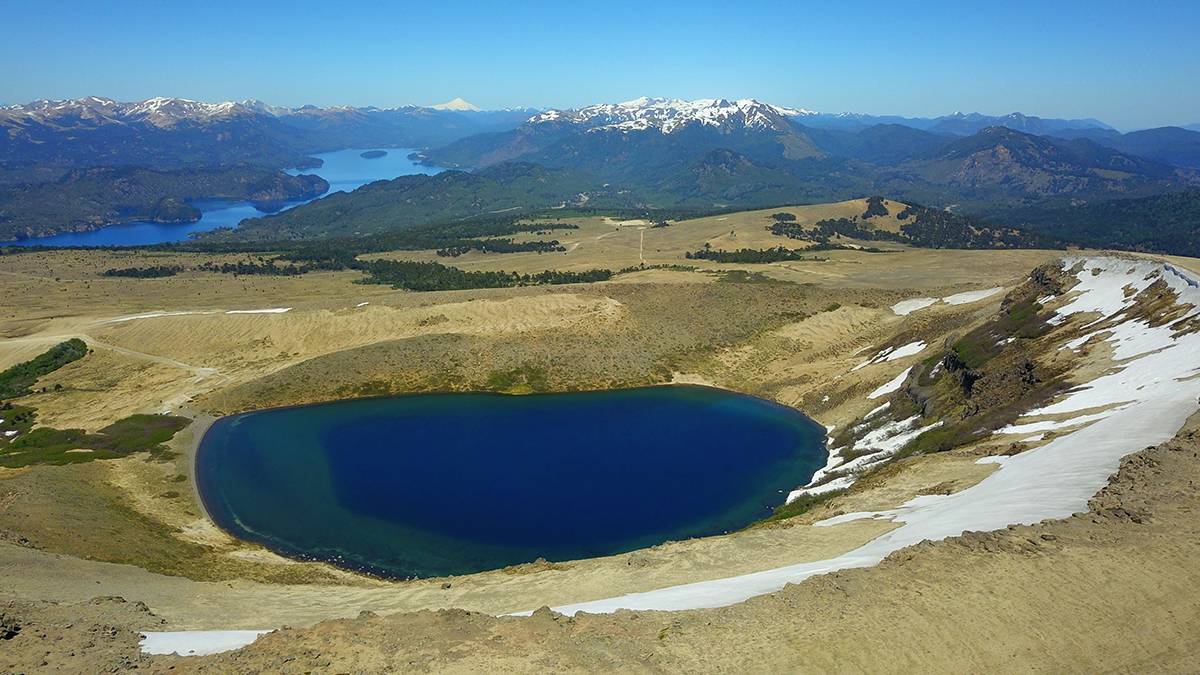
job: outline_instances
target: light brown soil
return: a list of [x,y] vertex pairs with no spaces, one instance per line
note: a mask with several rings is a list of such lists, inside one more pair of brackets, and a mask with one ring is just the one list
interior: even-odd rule
[[1200,440],[1185,431],[1175,440],[1127,458],[1113,480],[1091,503],[1089,511],[1066,519],[993,533],[971,533],[938,544],[926,543],[897,552],[878,567],[832,573],[729,608],[671,613],[633,612],[567,618],[542,610],[529,618],[503,618],[457,610],[326,621],[310,628],[278,631],[239,651],[207,657],[148,657],[137,653],[135,629],[158,628],[158,620],[139,607],[106,601],[73,605],[15,602],[4,608],[0,631],[17,629],[0,651],[0,669],[70,672],[136,667],[146,672],[473,672],[586,671],[793,672],[976,672],[993,670],[1051,672],[1193,672],[1200,646],[1200,566],[1193,564],[1200,551]]
[[[918,556],[870,570],[833,575],[725,610],[565,619],[499,620],[487,616],[750,572],[843,553],[895,525],[873,519],[820,529],[807,524],[835,513],[891,507],[918,494],[961,490],[993,471],[968,450],[906,460],[803,516],[734,535],[681,542],[609,558],[522,567],[452,579],[391,583],[282,559],[255,546],[233,541],[206,521],[195,499],[186,451],[198,438],[199,425],[172,443],[181,457],[163,465],[138,457],[110,462],[0,472],[0,602],[13,601],[5,616],[30,627],[10,662],[0,641],[0,670],[162,668],[167,661],[135,655],[127,628],[211,629],[304,626],[369,610],[394,616],[279,633],[241,655],[176,664],[220,670],[322,671],[555,669],[692,670],[796,670],[798,665],[830,670],[918,669],[922,653],[933,671],[988,665],[1002,647],[1053,670],[1110,657],[1116,669],[1134,667],[1115,651],[1111,612],[1141,612],[1132,597],[1163,598],[1177,617],[1146,630],[1196,626],[1180,603],[1190,597],[1173,569],[1198,541],[1175,501],[1195,500],[1187,485],[1154,473],[1155,520],[1141,524],[1068,520],[1031,552],[967,538],[993,553],[950,544],[918,548]],[[38,382],[51,390],[25,398],[44,424],[95,429],[132,412],[221,412],[371,394],[430,389],[579,389],[689,380],[749,392],[799,407],[824,424],[843,425],[874,407],[865,394],[995,311],[1003,295],[957,308],[939,305],[899,318],[889,308],[898,300],[1015,284],[1056,251],[906,251],[884,255],[836,250],[827,262],[708,266],[696,272],[661,269],[630,273],[604,284],[412,294],[352,283],[357,273],[322,273],[293,278],[235,277],[190,272],[169,279],[133,280],[98,276],[107,267],[174,263],[199,256],[66,251],[6,256],[0,262],[0,294],[18,300],[0,314],[0,366],[29,358],[67,336],[84,336],[95,352]],[[558,256],[467,254],[453,264],[472,269],[618,268],[638,261],[676,263],[704,243],[774,246],[762,212],[650,228],[596,220],[569,234],[579,245]],[[881,347],[920,340],[931,344],[919,357],[851,370]],[[215,312],[117,323],[112,318],[156,310]],[[1134,648],[1153,660],[1151,637],[1187,650],[1195,644],[1149,632]],[[734,268],[765,275],[771,283],[725,283],[722,272]],[[858,204],[797,208],[798,218],[830,217]],[[287,314],[226,315],[222,310],[293,306]],[[1068,642],[1059,655],[1042,653],[1033,636]],[[85,604],[95,595],[121,595],[132,603]],[[325,656],[299,648],[293,637],[329,647]],[[408,612],[451,606],[484,614]],[[1171,465],[1180,477],[1196,477],[1194,467]],[[893,661],[878,661],[886,648],[898,650]],[[1095,598],[1089,582],[1114,597]],[[146,601],[153,618],[131,601]]]

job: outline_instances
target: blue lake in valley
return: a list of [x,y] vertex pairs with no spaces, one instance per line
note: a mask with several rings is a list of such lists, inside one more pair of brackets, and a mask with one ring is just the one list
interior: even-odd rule
[[824,428],[796,410],[766,400],[718,389],[690,386],[663,386],[622,390],[521,396],[449,393],[363,399],[247,413],[219,419],[205,434],[196,456],[196,480],[204,505],[216,524],[233,534],[293,558],[323,560],[349,568],[399,578],[465,574],[544,558],[554,561],[609,555],[675,540],[726,533],[768,516],[790,490],[807,482],[825,460]]
[[384,150],[388,155],[370,159],[361,156],[370,149],[348,149],[313,155],[323,161],[323,165],[318,168],[288,171],[293,174],[313,174],[323,177],[330,185],[330,193],[340,191],[348,192],[371,182],[390,179],[404,175],[439,173],[443,169],[418,164],[407,158],[414,150],[393,148]]
[[[236,227],[242,220],[265,215],[250,203],[208,200],[193,202],[201,210],[202,216],[196,223],[170,224],[141,221],[112,225],[89,232],[67,233],[43,237],[28,238],[4,243],[9,245],[66,247],[89,246],[136,246],[188,240],[190,234],[225,227]],[[330,189],[326,194],[339,191],[351,191],[370,182],[390,179],[404,175],[438,173],[440,168],[419,165],[407,158],[412,149],[390,148],[386,156],[370,159],[360,156],[369,149],[348,149],[314,155],[325,163],[319,168],[288,171],[293,174],[316,174],[330,183]],[[311,200],[301,200],[284,205],[284,209],[293,207]]]

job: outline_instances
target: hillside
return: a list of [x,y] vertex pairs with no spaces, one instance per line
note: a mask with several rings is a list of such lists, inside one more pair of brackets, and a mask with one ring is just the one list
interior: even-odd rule
[[1003,127],[1028,134],[1043,135],[1068,130],[1082,129],[1087,130],[1112,130],[1109,126],[1095,119],[1063,119],[1043,118],[1015,112],[1000,116],[987,115],[979,113],[955,113],[933,119],[927,129],[933,132],[965,136],[973,135],[989,127]]
[[1132,132],[1114,138],[1099,139],[1099,143],[1108,144],[1124,152],[1183,167],[1200,168],[1200,132],[1176,127],[1163,127]]
[[835,156],[864,161],[874,164],[889,165],[911,160],[930,159],[940,150],[955,139],[951,136],[934,133],[899,124],[877,124],[850,130],[840,129],[806,129],[806,132],[823,151]]
[[0,0],[6,67],[0,96],[0,675],[518,675],[1092,675],[1200,675],[1200,1],[868,2],[249,2]]
[[[509,163],[475,173],[447,171],[431,176],[413,175],[372,183],[350,193],[340,192],[272,216],[244,221],[237,230],[209,234],[207,241],[316,239],[338,236],[358,236],[392,231],[431,222],[446,222],[475,216],[551,208],[568,203],[589,203],[596,182],[586,177],[560,171],[551,171],[531,164]],[[614,206],[623,199],[618,195],[600,194],[595,201]]]
[[[884,243],[896,253],[827,249],[773,264],[681,260],[682,251],[795,242],[769,232],[773,221],[797,223],[806,230],[843,218],[882,233],[902,230],[904,205],[888,200],[853,201],[750,213],[725,213],[654,228],[646,220],[572,216],[559,253],[470,251],[447,262],[464,270],[529,274],[550,269],[629,268],[603,282],[436,291],[392,290],[350,270],[279,276],[214,272],[221,264],[252,268],[245,255],[160,251],[33,251],[0,257],[4,293],[30,299],[12,307],[0,356],[3,366],[30,361],[71,334],[85,341],[91,352],[44,375],[14,403],[36,413],[38,426],[90,435],[133,413],[180,407],[197,419],[161,452],[116,457],[61,444],[64,466],[33,464],[5,475],[0,560],[14,575],[6,596],[4,668],[28,672],[44,661],[68,671],[135,663],[144,671],[252,672],[293,661],[305,669],[389,670],[419,659],[430,667],[614,663],[704,668],[702,663],[793,662],[804,650],[745,640],[746,634],[821,634],[797,607],[827,607],[856,664],[986,664],[1000,651],[1024,664],[1111,664],[1129,652],[1111,636],[1128,634],[1128,612],[1152,598],[1164,614],[1191,617],[1191,581],[1178,575],[1195,553],[1191,508],[1198,465],[1188,434],[1157,450],[1122,458],[1169,439],[1195,407],[1197,382],[1174,376],[1193,352],[1195,301],[1181,270],[1191,262],[1085,257],[1058,262],[1059,253],[1033,250],[934,251]],[[546,561],[451,578],[387,581],[279,557],[208,527],[194,497],[191,454],[209,415],[327,400],[421,391],[565,391],[669,383],[703,382],[802,409],[830,428],[832,454],[810,500],[798,497],[756,528],[599,558]],[[999,616],[1002,648],[909,648],[889,619],[894,604],[964,639]],[[244,650],[211,657],[171,657],[140,652],[140,632],[195,648],[199,630],[282,628]],[[178,276],[160,278],[110,277],[102,271],[149,264],[187,267]],[[1178,623],[1153,622],[1142,657],[1173,639]],[[364,260],[430,260],[435,252],[403,251],[363,256]],[[1079,634],[1087,657],[1046,643],[1046,638]],[[16,453],[38,443],[23,409]],[[496,619],[546,605],[563,613]],[[880,630],[893,631],[902,646],[873,640]],[[1096,597],[1096,578],[1122,581]],[[846,656],[809,656],[834,668]]]
[[848,169],[842,161],[832,158],[812,159],[783,168],[768,160],[756,160],[745,154],[730,149],[714,149],[693,161],[679,159],[674,163],[625,180],[624,185],[640,185],[646,206],[662,209],[678,207],[725,208],[736,206],[747,208],[779,204],[835,201],[860,195],[869,188],[869,182]]
[[930,208],[922,205],[900,203],[875,196],[864,200],[864,212],[845,217],[821,219],[815,222],[798,221],[785,212],[773,214],[770,229],[772,234],[822,246],[843,245],[847,242],[877,242],[896,243],[925,248],[951,249],[1028,248],[1056,248],[1062,245],[1061,241],[1033,230],[1010,227],[946,210]]
[[[258,101],[212,104],[165,98],[129,103],[91,97],[72,101],[42,101],[0,109],[0,185],[60,180],[72,166],[135,164],[162,172],[193,166],[222,167],[247,163],[268,167],[310,163],[306,155],[318,149],[361,146],[418,147],[423,162],[473,170],[514,162],[539,167],[539,177],[525,181],[506,176],[511,170],[451,180],[410,179],[356,196],[341,196],[273,219],[249,221],[245,232],[221,237],[246,238],[341,236],[480,215],[507,209],[533,210],[571,204],[650,209],[718,209],[839,200],[873,193],[936,206],[954,205],[963,213],[1003,222],[1013,210],[1056,206],[1068,199],[1091,201],[1172,192],[1200,185],[1197,171],[1173,165],[1190,163],[1192,131],[1164,129],[1122,135],[1093,120],[1046,120],[1025,116],[958,115],[927,122],[856,115],[832,117],[748,99],[642,99],[563,110],[480,111],[424,108],[276,107]],[[134,204],[100,204],[92,197],[75,206],[10,207],[11,233],[85,227],[137,218],[184,220],[195,216],[180,200],[226,196],[231,191],[182,197],[159,182],[144,180]],[[1015,129],[1084,137],[1059,139]],[[999,124],[966,134],[985,121]],[[13,193],[41,194],[23,186]]]
[[1036,200],[1065,195],[1092,196],[1100,195],[1141,194],[1165,191],[1197,180],[1194,174],[1183,174],[1169,165],[1125,154],[1084,139],[1064,140],[1031,135],[1001,127],[990,127],[974,135],[953,142],[943,147],[934,158],[924,162],[911,162],[906,166],[931,183],[956,190],[966,200]]
[[[857,130],[806,130],[777,115],[750,116],[732,105],[717,122],[695,112],[711,108],[682,106],[690,116],[664,114],[662,104],[644,103],[648,110],[622,105],[611,108],[568,116],[547,113],[514,131],[470,137],[447,147],[446,153],[480,153],[475,162],[489,165],[475,174],[455,173],[455,179],[404,178],[382,187],[308,205],[276,217],[254,222],[234,238],[270,238],[272,229],[285,238],[352,235],[425,222],[447,221],[504,209],[534,210],[566,204],[606,207],[635,207],[648,210],[753,208],[783,204],[842,200],[874,193],[911,203],[956,205],[956,211],[987,225],[986,232],[1020,231],[1021,219],[1037,208],[1057,209],[1064,199],[1096,199],[1148,195],[1200,184],[1197,174],[1080,139],[1050,139],[995,126],[965,138],[953,138],[890,124]],[[917,245],[994,245],[1008,236],[943,234],[916,238]],[[1102,237],[1078,237],[1062,230],[1045,238],[1016,234],[1012,242],[1104,241]],[[537,167],[537,184],[491,180],[493,172],[508,176],[512,171],[524,176]],[[1087,212],[1098,232],[1108,227],[1098,212]],[[514,155],[523,159],[513,164],[491,162]],[[788,152],[800,153],[803,159],[789,159]]]
[[218,199],[254,202],[266,210],[279,203],[316,197],[328,190],[329,183],[315,175],[293,175],[258,167],[242,166],[218,169],[183,169],[172,171],[157,171],[135,168],[94,168],[73,170],[54,182],[0,186],[0,241],[71,231],[88,231],[112,224],[140,220],[150,220],[163,223],[184,223],[197,221],[201,214],[190,202],[202,199]]
[[[43,101],[0,109],[0,124],[9,130],[0,140],[0,185],[60,179],[73,165],[136,163],[149,167],[222,166],[244,161],[267,167],[302,162],[313,149],[369,145],[427,147],[419,155],[424,162],[478,171],[439,178],[412,177],[350,195],[337,195],[276,217],[250,220],[242,231],[209,235],[218,239],[285,239],[353,236],[510,210],[529,212],[568,205],[649,210],[749,208],[847,199],[872,194],[941,207],[1012,228],[1068,204],[1150,196],[1200,187],[1200,172],[1187,168],[1196,132],[1169,128],[1121,134],[1093,120],[1045,120],[1028,116],[955,115],[924,122],[856,115],[830,117],[750,99],[641,99],[565,110],[470,111],[426,108],[276,107],[256,101],[210,104],[171,98],[127,103],[93,97],[71,101]],[[79,186],[77,204],[18,205],[54,187],[8,189],[9,235],[145,218],[178,221],[196,217],[187,200],[236,194],[231,189],[207,194],[173,189],[144,173],[134,197],[105,204]],[[1050,237],[1098,245],[1111,225],[1098,210],[1081,210],[1071,216],[1089,221]],[[1143,246],[1121,234],[1110,241],[1116,246]]]
[[1048,135],[1063,138],[1084,138],[1104,146],[1116,149],[1129,154],[1181,167],[1200,168],[1200,130],[1183,127],[1161,127],[1134,131],[1122,134],[1113,130],[1089,129],[1068,129],[1054,132]]
[[[645,195],[650,203],[663,206],[680,203],[749,204],[782,197],[781,202],[834,199],[874,192],[930,203],[959,204],[981,216],[993,207],[1023,205],[1060,196],[1133,196],[1175,190],[1199,181],[1195,172],[1085,139],[1050,138],[1004,126],[973,127],[984,120],[1042,133],[1073,128],[1120,136],[1095,121],[1046,121],[1024,116],[997,118],[965,116],[923,129],[900,123],[811,126],[820,116],[753,101],[639,99],[627,102],[544,112],[514,130],[468,137],[420,155],[425,162],[469,169],[517,159],[552,168],[570,168]],[[732,176],[740,172],[746,176],[741,186]]]
[[1191,191],[1130,199],[1122,199],[1063,205],[1058,207],[1015,211],[1007,218],[1050,236],[1078,243],[1083,246],[1156,252],[1200,257],[1200,192]]

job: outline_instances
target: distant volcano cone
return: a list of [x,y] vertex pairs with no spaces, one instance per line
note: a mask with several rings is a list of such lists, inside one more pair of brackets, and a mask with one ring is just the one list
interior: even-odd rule
[[460,97],[453,98],[453,100],[443,103],[432,105],[431,108],[439,110],[470,111],[478,111],[481,109]]

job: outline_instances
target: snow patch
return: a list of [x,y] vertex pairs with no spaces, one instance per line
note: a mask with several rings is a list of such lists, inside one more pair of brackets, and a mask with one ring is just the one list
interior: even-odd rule
[[923,351],[927,346],[924,341],[917,341],[898,347],[889,347],[879,352],[871,359],[852,368],[852,372],[873,364],[891,361],[916,355]]
[[789,493],[785,503],[789,504],[800,497],[818,495],[838,490],[845,489],[851,486],[855,479],[853,476],[843,476],[815,486],[801,488],[794,490]]
[[272,630],[219,630],[199,631],[149,631],[141,633],[140,647],[143,653],[158,655],[176,654],[183,656],[194,656],[207,655],[236,650],[252,643],[260,636]]
[[914,312],[930,306],[937,302],[937,299],[921,297],[902,301],[895,304],[891,307],[894,314],[901,316],[905,316]]
[[224,313],[226,314],[278,314],[285,313],[291,310],[291,307],[287,307],[283,308],[273,308],[250,310],[229,310]]
[[1050,420],[1046,421],[1039,421],[1022,424],[1011,424],[1004,427],[994,433],[1001,435],[1008,435],[1050,431],[1058,430],[1085,424],[1106,418],[1115,411],[1106,411],[1088,415],[1084,415],[1061,421]]
[[896,315],[905,316],[938,303],[943,303],[951,306],[973,303],[992,296],[1004,290],[1004,287],[994,287],[992,288],[963,292],[938,299],[925,297],[911,299],[902,301],[892,306],[892,310]]
[[875,415],[885,410],[890,407],[890,400],[873,409],[863,418],[865,419],[869,419]]
[[120,323],[129,321],[165,317],[211,314],[216,312],[210,311],[159,311],[119,317],[107,321],[104,323]]
[[867,400],[873,400],[894,392],[899,390],[905,380],[913,368],[911,366],[899,374],[892,380],[882,385],[867,395]]
[[550,110],[534,116],[527,121],[530,125],[565,122],[585,127],[588,132],[611,131],[641,131],[655,129],[664,134],[670,134],[689,126],[703,126],[721,128],[742,128],[771,129],[788,132],[793,128],[787,118],[812,114],[808,111],[772,105],[752,99],[727,100],[723,99],[706,99],[688,100],[642,97],[634,100],[613,104],[598,104],[572,110]]
[[992,288],[965,292],[952,295],[942,298],[942,302],[949,305],[957,305],[973,303],[994,295],[1004,290],[1004,287],[994,287]]
[[[1046,519],[1066,517],[1085,508],[1090,498],[1104,486],[1126,455],[1171,439],[1200,405],[1200,333],[1174,334],[1169,326],[1147,327],[1130,320],[1113,326],[1110,340],[1118,354],[1114,371],[1096,378],[1028,415],[1054,415],[1119,406],[1089,425],[1059,435],[1038,447],[1007,458],[983,458],[978,461],[998,464],[998,469],[974,486],[953,494],[918,497],[895,509],[874,513],[845,515],[821,522],[830,525],[856,518],[888,518],[901,526],[841,556],[747,574],[556,607],[563,614],[610,612],[623,608],[634,610],[680,610],[726,606],[781,589],[784,585],[836,570],[873,566],[894,551],[926,540],[938,541],[970,531],[1000,530],[1011,524],[1034,524]],[[1191,306],[1187,317],[1200,315],[1200,282],[1167,264],[1112,258],[1089,258],[1065,260],[1065,270],[1081,267],[1071,303],[1058,310],[1062,321],[1072,314],[1099,311],[1102,320],[1114,318],[1136,301],[1125,288],[1142,289],[1160,277],[1178,294],[1180,304]],[[1167,345],[1154,351],[1145,352],[1143,342]],[[1134,333],[1153,333],[1138,340],[1129,340]]]

